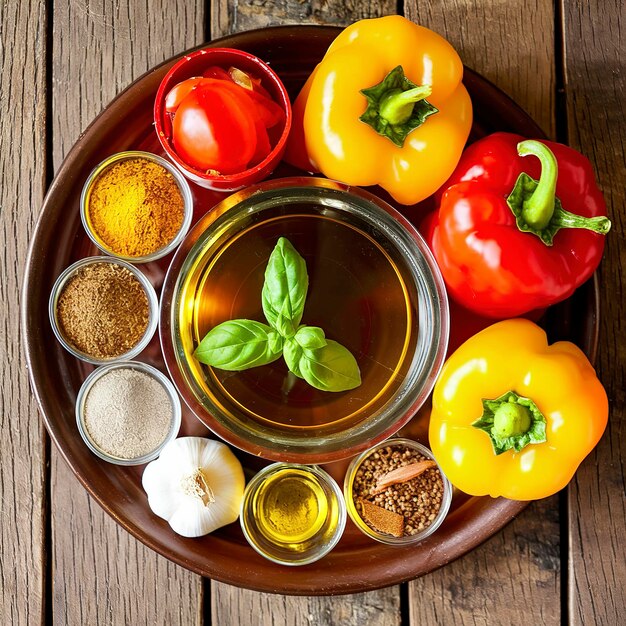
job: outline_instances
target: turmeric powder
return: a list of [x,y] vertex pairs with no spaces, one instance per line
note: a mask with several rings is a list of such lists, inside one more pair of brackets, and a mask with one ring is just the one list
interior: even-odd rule
[[143,257],[161,249],[173,240],[181,227],[184,215],[184,201],[176,181],[170,172],[159,164],[144,158],[130,158],[115,163],[102,172],[94,182],[87,199],[87,215],[92,231],[111,252],[127,257]]

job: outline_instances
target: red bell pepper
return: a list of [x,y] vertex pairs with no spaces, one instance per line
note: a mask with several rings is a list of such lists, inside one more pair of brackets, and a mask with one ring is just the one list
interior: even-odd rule
[[566,146],[548,141],[524,140],[522,136],[506,133],[496,133],[476,142],[465,151],[455,171],[439,193],[439,210],[429,216],[425,235],[438,262],[451,297],[464,306],[482,315],[494,318],[512,317],[564,300],[591,276],[601,260],[604,246],[604,235],[611,229],[602,195],[596,184],[591,164],[583,155]]

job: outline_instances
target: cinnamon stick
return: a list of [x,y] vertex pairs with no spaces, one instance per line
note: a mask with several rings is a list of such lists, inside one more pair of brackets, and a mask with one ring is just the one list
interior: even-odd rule
[[370,495],[376,495],[383,492],[389,487],[395,484],[406,482],[418,476],[427,470],[436,467],[436,463],[431,460],[426,460],[410,464],[391,471],[379,478],[374,489],[370,491]]
[[402,537],[404,533],[404,517],[396,513],[374,504],[364,499],[360,499],[362,518],[377,530],[383,533],[389,534],[395,537]]

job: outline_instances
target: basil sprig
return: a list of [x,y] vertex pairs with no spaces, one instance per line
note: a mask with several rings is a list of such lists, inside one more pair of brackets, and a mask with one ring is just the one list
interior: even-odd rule
[[249,368],[268,364],[283,356],[288,367],[293,373],[317,389],[336,392],[345,391],[358,387],[361,383],[360,371],[356,360],[349,350],[337,342],[326,338],[322,328],[301,325],[308,288],[308,275],[305,261],[286,238],[280,237],[268,261],[262,293],[262,307],[269,326],[257,321],[242,319],[226,321],[213,328],[203,339],[193,354],[200,362],[216,368],[231,371],[241,371]]
[[308,289],[308,275],[305,261],[297,252],[287,239],[281,237],[270,256],[265,273],[265,280],[262,291],[262,305],[264,314],[270,325],[274,328],[284,337],[289,338],[295,335],[303,315],[304,307]]

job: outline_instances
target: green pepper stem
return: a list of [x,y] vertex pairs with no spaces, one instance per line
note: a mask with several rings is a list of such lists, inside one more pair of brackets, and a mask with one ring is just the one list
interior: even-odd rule
[[398,65],[387,74],[381,82],[361,91],[367,102],[367,107],[358,120],[368,125],[377,133],[386,138],[401,149],[408,135],[425,123],[428,117],[438,112],[437,108],[430,104],[426,98],[431,92],[431,87],[427,85],[419,86],[407,78],[401,65]]
[[432,92],[431,86],[427,85],[423,85],[404,91],[397,89],[390,90],[381,100],[379,111],[380,115],[391,125],[403,124],[409,120],[412,116],[415,103],[428,97]]
[[576,215],[564,210],[555,212],[556,224],[561,228],[583,228],[600,234],[605,235],[611,230],[611,221],[605,216],[599,216],[591,218]]
[[502,439],[509,437],[517,437],[526,433],[529,429],[531,425],[531,415],[529,410],[525,407],[509,399],[509,402],[504,402],[498,406],[494,412],[494,422],[492,430],[493,435]]
[[539,444],[546,441],[546,419],[532,399],[521,396],[511,390],[494,399],[482,399],[483,413],[479,419],[473,422],[472,426],[485,432],[491,441],[494,453],[498,455],[512,449],[519,453],[526,446],[530,444]]
[[515,216],[518,228],[523,232],[530,232],[539,237],[546,245],[551,246],[555,235],[562,228],[583,228],[604,235],[610,231],[611,223],[606,216],[586,217],[577,215],[565,210],[555,194],[558,174],[558,164],[552,151],[544,144],[535,140],[524,140],[517,145],[517,151],[520,156],[534,155],[541,161],[541,174],[538,182],[523,172],[519,176],[512,191],[507,198],[507,203]]
[[538,230],[545,228],[549,223],[553,215],[555,206],[556,185],[558,174],[558,166],[557,161],[553,153],[545,144],[535,140],[525,140],[517,144],[517,151],[520,156],[534,155],[541,161],[541,173],[538,185],[532,196],[523,202],[522,215],[527,224]]

